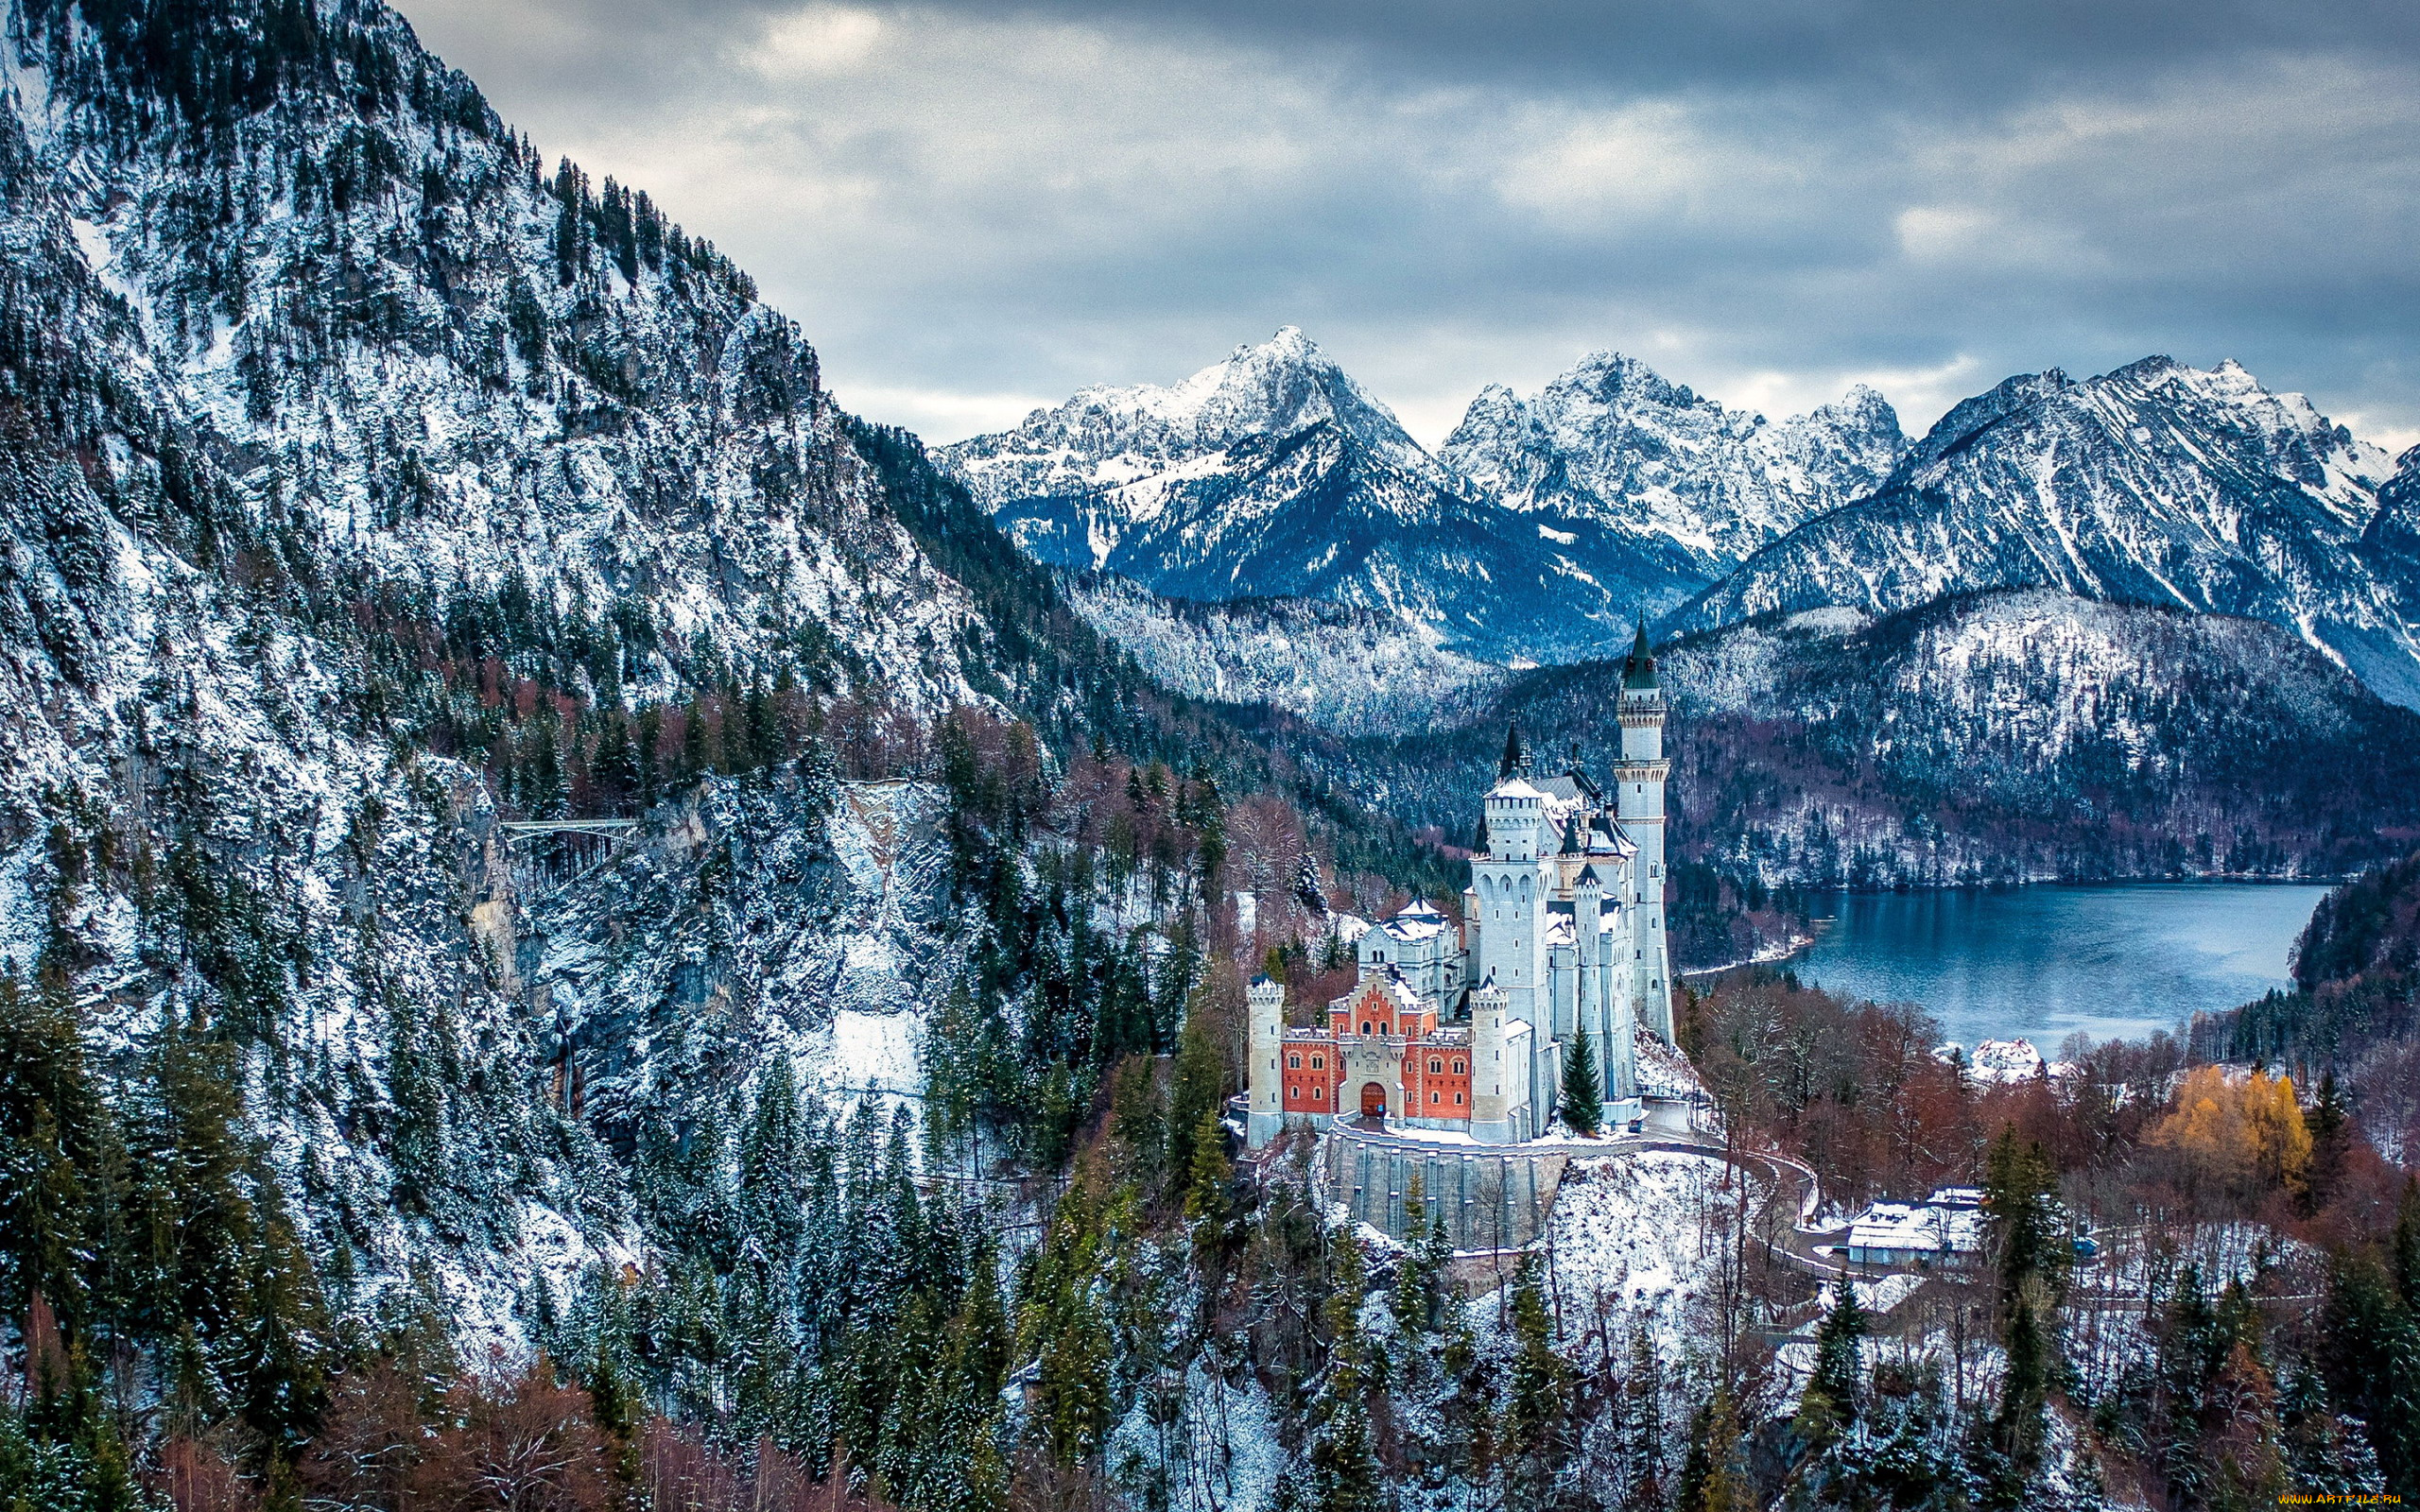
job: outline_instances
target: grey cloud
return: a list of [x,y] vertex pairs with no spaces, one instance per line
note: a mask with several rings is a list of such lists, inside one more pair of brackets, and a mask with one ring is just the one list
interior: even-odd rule
[[842,400],[950,439],[1094,381],[1167,380],[1285,322],[1303,325],[1430,437],[1488,380],[1532,387],[1588,348],[1617,345],[1728,401],[1793,408],[1872,380],[1917,420],[2014,370],[2099,370],[2156,350],[2205,364],[2229,355],[2381,435],[2420,431],[2420,289],[2410,249],[2420,237],[2420,14],[2412,7],[1784,5],[1533,6],[1508,11],[1432,5],[1223,6],[1215,13],[1132,5],[803,7],[743,0],[665,11],[620,0],[406,0],[424,34],[552,150],[641,185],[743,261],[818,341]]

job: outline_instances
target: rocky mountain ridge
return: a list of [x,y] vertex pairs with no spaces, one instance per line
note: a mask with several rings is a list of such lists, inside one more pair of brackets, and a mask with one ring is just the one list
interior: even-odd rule
[[1674,617],[1675,625],[1703,627],[1826,605],[1889,612],[1969,590],[2041,586],[2104,601],[2171,605],[2195,611],[2258,618],[2289,627],[2394,701],[2420,706],[2420,601],[2407,597],[2408,559],[2394,552],[2403,515],[2379,496],[2394,471],[2385,454],[2321,416],[2300,394],[2272,394],[2234,362],[2204,371],[2156,356],[2080,383],[2056,370],[2014,378],[1948,412],[1873,495],[1811,522],[1766,547]]
[[1752,553],[1797,525],[1871,490],[1887,477],[1909,445],[1888,403],[1873,388],[1858,385],[1842,401],[1780,421],[1732,408],[1666,380],[1638,359],[1602,351],[1589,355],[1527,401],[1498,384],[1484,388],[1439,453],[1442,460],[1514,511],[1587,543],[1581,561],[1602,581],[1626,585],[1634,601],[1658,613],[1723,576]]
[[1209,600],[1276,596],[1323,598],[1395,615],[1435,640],[1487,656],[1562,655],[1615,643],[1624,606],[1536,531],[1505,533],[1498,509],[1468,490],[1405,433],[1397,421],[1299,330],[1289,327],[1170,387],[1091,387],[1010,431],[941,448],[935,459],[1036,558],[1067,569],[1114,571],[1161,593]]

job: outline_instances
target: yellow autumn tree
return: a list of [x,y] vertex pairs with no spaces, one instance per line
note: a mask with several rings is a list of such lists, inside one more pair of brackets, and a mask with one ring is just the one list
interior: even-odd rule
[[2304,1188],[2313,1145],[2289,1075],[2272,1078],[2256,1071],[2242,1081],[2232,1081],[2221,1067],[2207,1066],[2190,1071],[2178,1090],[2175,1108],[2150,1133],[2151,1143],[2174,1150],[2197,1178],[2247,1194],[2279,1187],[2297,1193]]

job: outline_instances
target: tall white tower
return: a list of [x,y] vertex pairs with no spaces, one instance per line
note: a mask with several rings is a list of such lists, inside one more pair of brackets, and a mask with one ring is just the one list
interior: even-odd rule
[[1668,1043],[1672,1041],[1671,991],[1665,915],[1667,887],[1665,784],[1670,768],[1663,750],[1663,734],[1668,710],[1642,619],[1625,665],[1619,709],[1622,754],[1616,769],[1617,816],[1638,848],[1633,869],[1632,896],[1624,900],[1634,917],[1633,962],[1634,998],[1640,1022]]
[[1478,895],[1480,955],[1471,974],[1480,981],[1490,980],[1505,993],[1511,1016],[1544,1031],[1547,953],[1544,937],[1551,862],[1540,859],[1547,828],[1545,813],[1546,795],[1516,775],[1502,778],[1485,798],[1488,851],[1473,861],[1473,885]]
[[1248,1108],[1247,1144],[1258,1149],[1276,1138],[1283,1128],[1281,1056],[1284,1037],[1284,986],[1264,976],[1255,978],[1248,987]]

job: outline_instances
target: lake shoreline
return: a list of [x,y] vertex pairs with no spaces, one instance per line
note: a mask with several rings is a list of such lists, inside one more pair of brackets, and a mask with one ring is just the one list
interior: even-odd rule
[[1830,911],[1810,918],[1814,938],[1760,965],[1785,966],[1808,982],[1859,1000],[1917,1003],[1941,1024],[1945,1039],[1966,1044],[2026,1038],[2048,1052],[2075,1032],[2104,1040],[2176,1031],[2197,1013],[2222,1011],[2290,984],[2289,965],[2293,943],[2332,884],[2316,880],[2186,878],[2117,882],[2069,882],[1859,892],[1836,888],[1806,900]]

